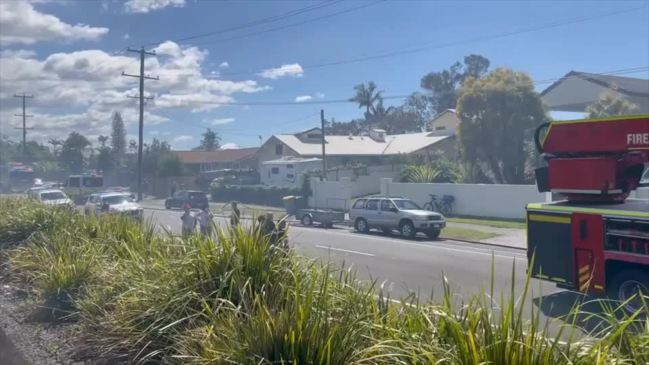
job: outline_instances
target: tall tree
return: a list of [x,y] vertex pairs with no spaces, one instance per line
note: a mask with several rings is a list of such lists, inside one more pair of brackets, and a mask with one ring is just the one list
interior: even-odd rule
[[199,146],[195,148],[195,150],[212,151],[216,150],[220,148],[220,143],[221,139],[217,132],[213,131],[212,129],[208,128],[202,135],[202,139]]
[[97,137],[100,144],[100,148],[105,148],[106,146],[106,144],[109,139],[109,137],[107,136],[101,135]]
[[171,151],[171,146],[165,141],[160,141],[154,138],[152,142],[144,146],[143,157],[143,170],[145,174],[149,174],[157,176],[178,176],[182,175],[182,163],[178,156]]
[[429,96],[419,92],[415,92],[407,98],[402,108],[403,108],[404,112],[410,113],[416,118],[415,122],[419,130],[425,130],[430,122],[436,114]]
[[121,116],[120,112],[115,112],[112,119],[111,142],[112,153],[114,154],[115,161],[118,166],[120,166],[123,160],[123,158],[126,152],[126,132],[125,125]]
[[525,153],[525,145],[530,140],[533,129],[547,119],[539,94],[534,89],[533,82],[526,74],[506,69],[497,69],[480,79],[469,78],[461,90],[457,108],[461,120],[459,134],[459,145],[462,158],[471,166],[480,168],[496,182],[518,184],[525,182],[525,168],[527,157]]
[[96,157],[97,169],[105,172],[113,170],[115,163],[114,156],[111,151],[110,147],[106,146],[106,144],[110,137],[101,135],[98,138],[100,144],[99,151]]
[[60,151],[61,146],[62,146],[64,141],[62,139],[52,138],[48,140],[48,145],[49,143],[52,147],[52,153],[55,155],[53,156],[58,156],[58,154]]
[[84,165],[84,151],[86,147],[90,146],[90,142],[82,135],[76,132],[71,132],[63,144],[60,155],[60,164],[65,167],[71,172],[76,173],[82,172]]
[[358,103],[359,108],[365,108],[365,117],[367,118],[372,115],[376,112],[375,106],[382,98],[382,91],[378,90],[376,85],[372,80],[366,84],[359,84],[354,87],[355,94],[349,101]]
[[490,62],[487,58],[479,55],[464,56],[463,63],[456,62],[446,70],[439,72],[431,72],[422,77],[420,85],[422,88],[430,92],[430,101],[435,112],[438,113],[448,109],[452,109],[456,107],[458,90],[468,78],[479,78],[485,74],[488,70]]
[[586,109],[587,114],[588,112],[590,118],[597,118],[620,115],[627,115],[635,113],[638,109],[636,105],[625,99],[618,94],[616,94],[609,92],[605,92],[600,95],[598,101],[590,105]]

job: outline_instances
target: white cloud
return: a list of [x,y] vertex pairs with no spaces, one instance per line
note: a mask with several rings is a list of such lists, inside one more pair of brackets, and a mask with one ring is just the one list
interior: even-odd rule
[[219,64],[220,69],[221,68],[227,68],[229,67],[229,63],[226,61],[225,61]]
[[128,0],[124,5],[126,12],[131,13],[147,13],[151,11],[162,9],[168,7],[185,7],[186,1],[184,0]]
[[300,95],[302,96],[298,96],[295,98],[295,102],[299,102],[297,103],[309,101],[313,99],[312,96],[308,95]]
[[225,150],[230,149],[238,149],[241,147],[238,144],[234,143],[226,143],[222,145],[221,144],[221,149]]
[[194,137],[189,135],[182,135],[175,137],[172,141],[175,143],[187,142],[192,141]]
[[[38,120],[39,131],[55,138],[64,137],[73,130],[89,135],[109,133],[111,116],[114,111],[121,111],[127,124],[137,123],[138,117],[137,101],[126,96],[137,94],[137,79],[120,76],[121,72],[137,73],[138,60],[123,54],[110,54],[100,50],[83,50],[66,53],[53,53],[43,59],[28,51],[15,50],[4,50],[0,55],[0,121],[5,125],[12,125],[16,118],[12,115],[18,111],[18,104],[12,93],[23,91],[37,96],[29,102],[29,113],[35,115],[34,121]],[[145,65],[146,74],[161,76],[159,81],[147,81],[145,86],[147,95],[153,96],[154,100],[147,102],[145,109],[145,124],[150,125],[167,122],[164,112],[169,109],[182,109],[197,112],[218,108],[224,103],[235,102],[235,94],[260,92],[269,88],[251,80],[234,81],[210,78],[203,73],[206,51],[193,47],[181,47],[172,42],[166,42],[158,47],[164,54],[147,58]],[[17,130],[7,128],[6,133],[13,138],[19,137]]]
[[92,27],[88,25],[82,24],[71,25],[64,22],[55,16],[37,11],[32,4],[26,1],[0,1],[0,39],[0,43],[9,44],[32,44],[39,41],[49,41],[58,39],[67,41],[82,40],[97,40],[104,34],[108,33],[109,29],[104,27]]
[[297,77],[301,77],[304,72],[302,68],[297,62],[293,64],[284,64],[279,67],[275,68],[266,69],[258,74],[262,77],[271,79],[275,79],[288,76]]
[[218,118],[211,121],[211,123],[213,126],[229,124],[235,121],[235,118],[229,117],[227,118]]

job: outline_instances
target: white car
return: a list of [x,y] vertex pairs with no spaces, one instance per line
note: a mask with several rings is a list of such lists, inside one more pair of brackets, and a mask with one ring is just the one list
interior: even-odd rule
[[143,208],[138,204],[134,200],[130,193],[120,192],[104,192],[90,195],[85,205],[84,209],[85,215],[93,214],[97,215],[106,214],[121,214],[129,216],[139,220],[143,218]]
[[73,203],[63,191],[56,189],[42,189],[34,192],[34,196],[37,200],[46,205],[55,206],[63,206],[72,207]]

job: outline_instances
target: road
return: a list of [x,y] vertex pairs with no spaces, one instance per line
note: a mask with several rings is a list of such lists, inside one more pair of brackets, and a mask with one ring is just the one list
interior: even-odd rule
[[[376,280],[392,298],[399,299],[414,293],[421,299],[427,299],[433,293],[433,299],[439,300],[443,292],[443,277],[447,278],[454,293],[458,295],[458,301],[489,290],[492,272],[494,283],[494,296],[497,301],[503,293],[507,299],[511,289],[512,268],[515,275],[515,297],[520,298],[526,279],[526,260],[525,251],[449,240],[431,241],[423,239],[407,240],[397,236],[390,237],[379,234],[361,234],[342,227],[331,229],[294,225],[289,228],[289,244],[300,254],[306,257],[354,267],[362,280]],[[541,309],[542,319],[565,316],[577,300],[584,299],[577,294],[558,289],[551,283],[532,279],[530,287],[531,293],[525,301],[527,308],[533,304]],[[180,231],[180,211],[145,210],[145,217],[173,232]],[[585,321],[579,325],[586,330],[591,329],[598,323]],[[227,224],[227,218],[215,217],[216,224]],[[589,310],[598,310],[590,305]]]

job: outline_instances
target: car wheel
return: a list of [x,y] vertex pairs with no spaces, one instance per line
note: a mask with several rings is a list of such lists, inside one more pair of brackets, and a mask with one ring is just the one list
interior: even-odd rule
[[383,234],[387,235],[391,235],[392,233],[392,229],[386,228],[382,228],[381,230]]
[[171,205],[169,201],[166,201],[165,204],[165,209],[169,210],[171,209]]
[[305,214],[301,219],[301,221],[302,225],[309,226],[311,226],[313,223],[313,221],[310,215],[309,214]]
[[607,293],[610,298],[625,303],[624,308],[629,312],[634,313],[643,308],[643,299],[639,297],[641,295],[645,297],[644,301],[649,303],[649,274],[647,271],[637,270],[624,270],[616,274],[610,282],[607,288]]
[[416,231],[414,226],[412,222],[408,221],[405,221],[401,223],[400,228],[400,232],[403,237],[411,239],[415,237],[416,235]]
[[433,240],[437,240],[438,239],[440,234],[440,230],[429,230],[431,231],[427,231],[426,234],[427,235],[429,239]]
[[369,228],[368,224],[366,220],[362,218],[358,218],[355,222],[355,228],[358,232],[365,233],[369,232]]

